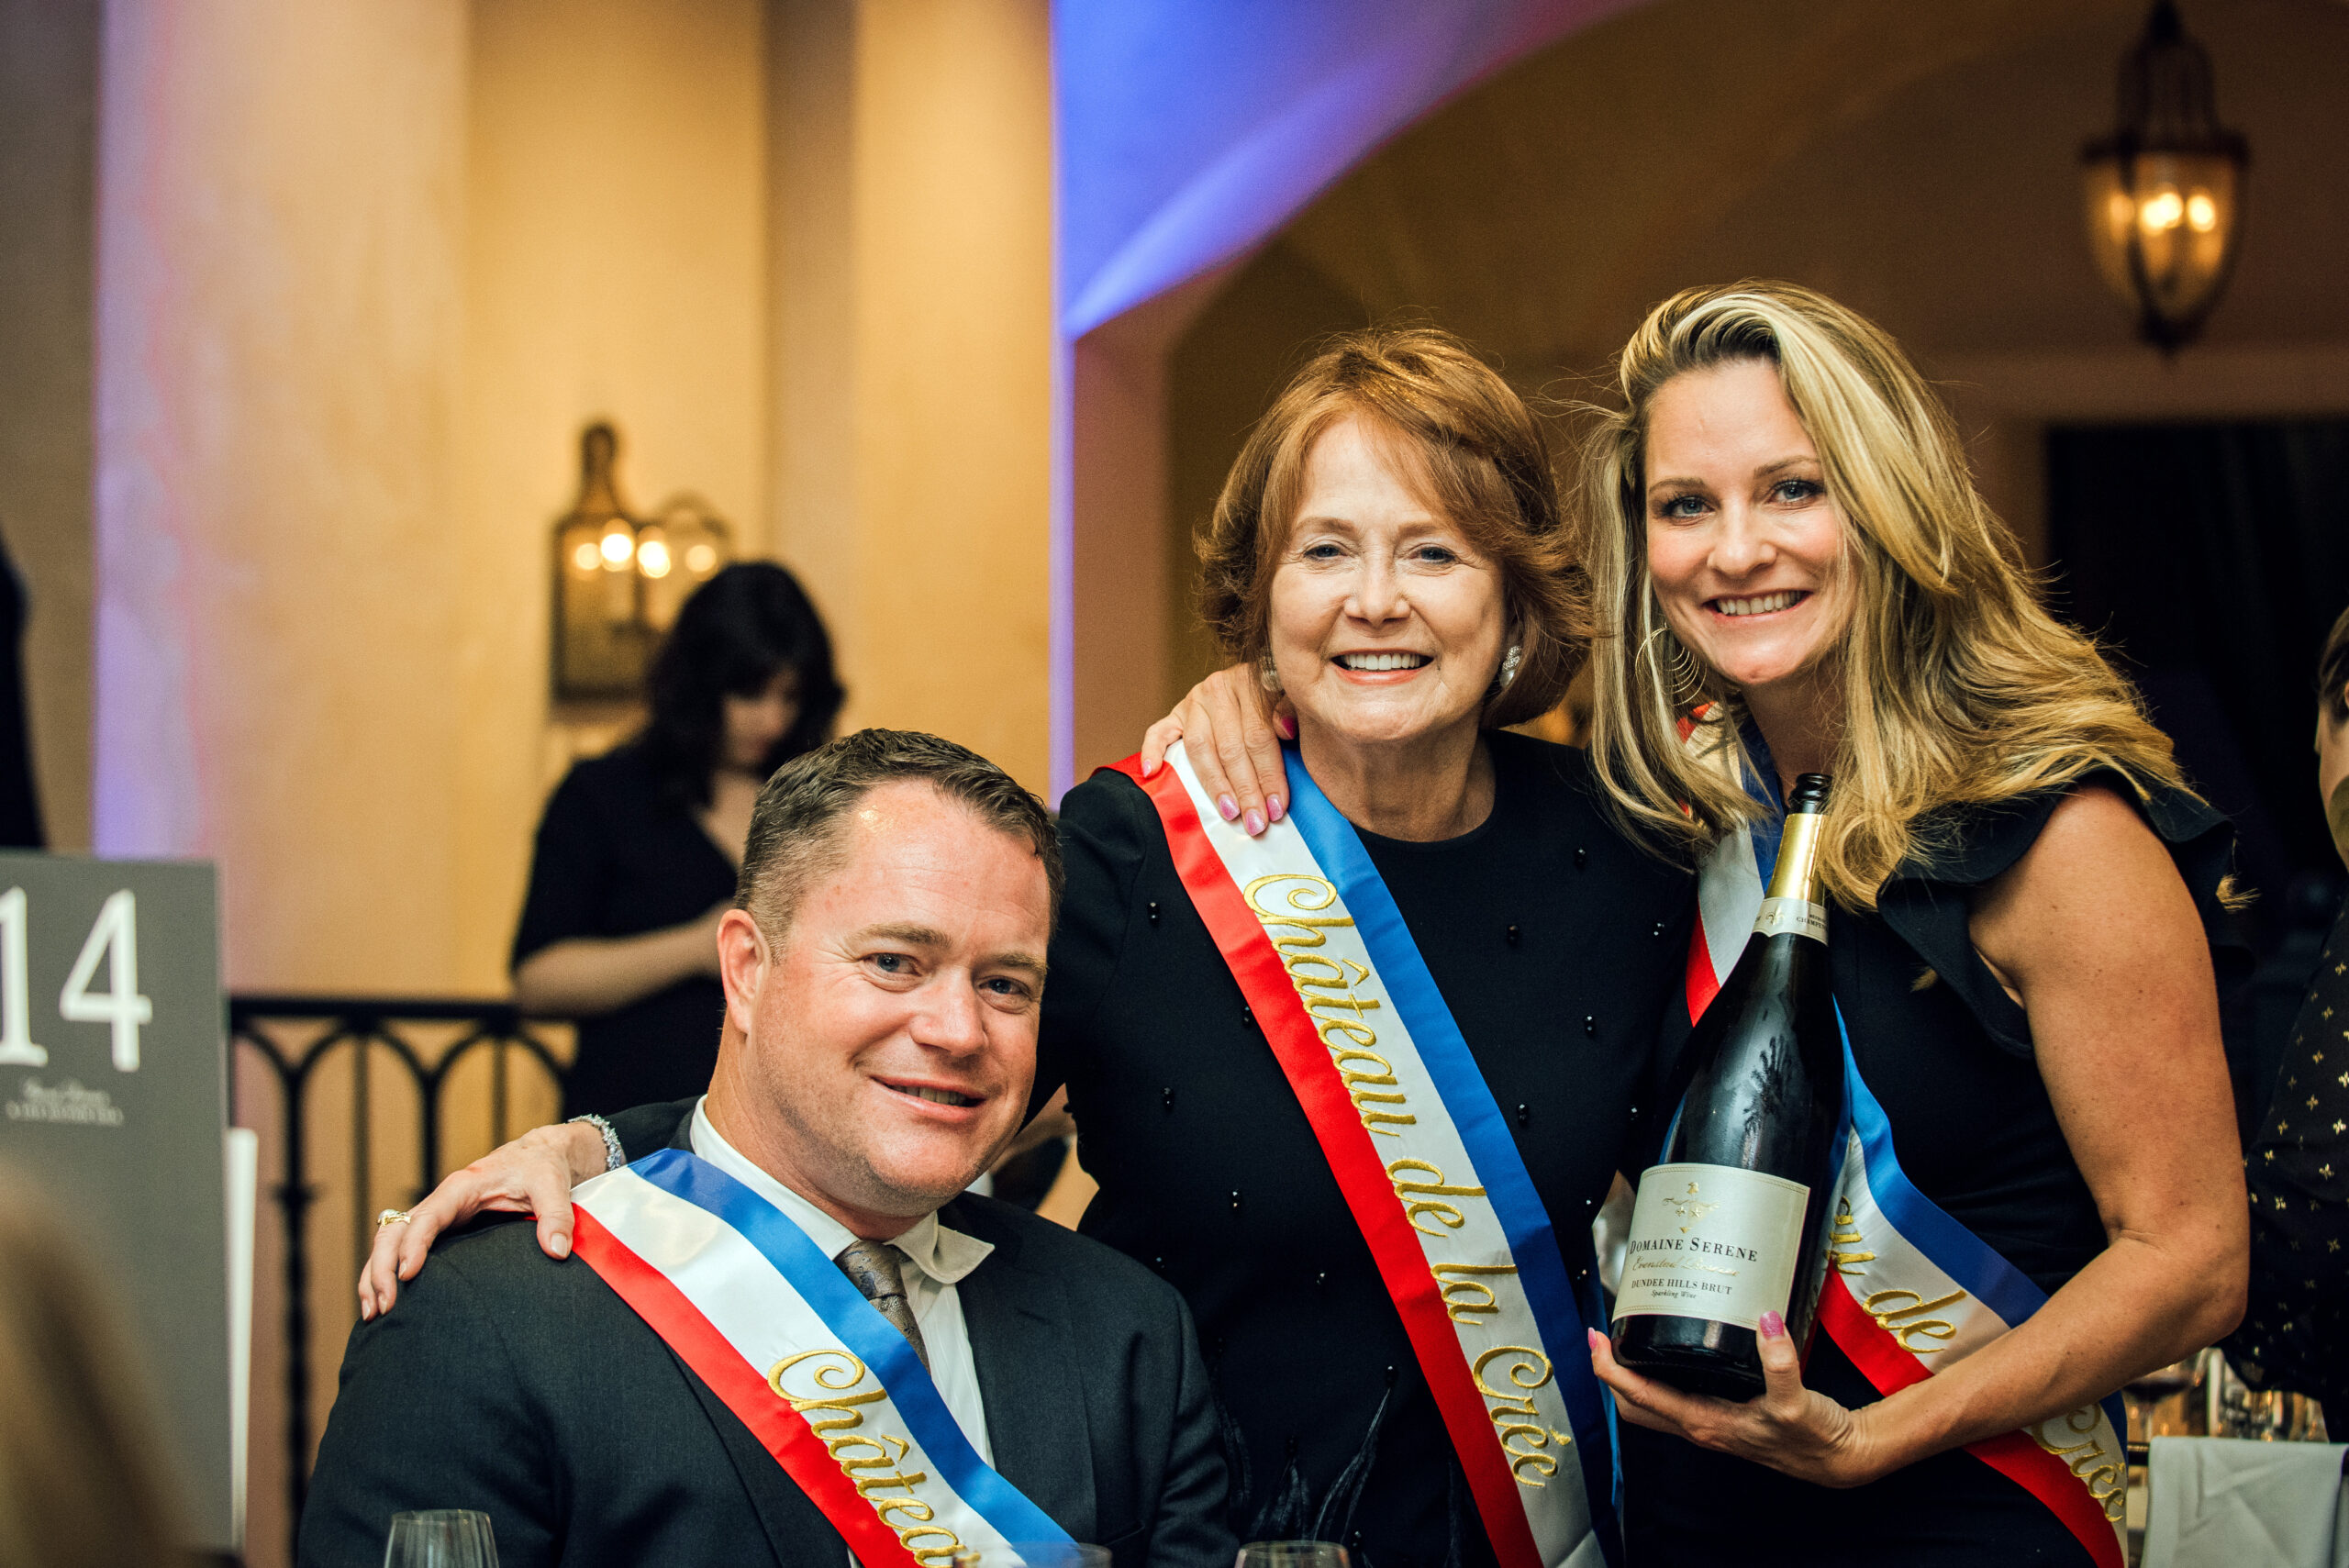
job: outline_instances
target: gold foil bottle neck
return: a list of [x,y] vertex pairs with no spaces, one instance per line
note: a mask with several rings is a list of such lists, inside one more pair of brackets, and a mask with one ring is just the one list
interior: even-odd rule
[[1768,936],[1793,929],[1824,941],[1825,938],[1825,908],[1819,889],[1818,861],[1823,832],[1825,801],[1821,799],[1791,813],[1785,819],[1778,855],[1754,929]]

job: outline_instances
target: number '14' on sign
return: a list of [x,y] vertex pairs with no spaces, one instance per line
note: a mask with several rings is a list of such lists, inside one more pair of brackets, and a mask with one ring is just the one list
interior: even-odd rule
[[[139,992],[135,895],[128,889],[115,892],[103,904],[59,996],[59,1016],[69,1022],[103,1022],[110,1025],[112,1063],[118,1071],[136,1072],[139,1065],[139,1029],[153,1019],[152,1001]],[[0,1066],[46,1066],[50,1053],[29,1037],[28,904],[24,889],[15,886],[0,896]],[[95,995],[89,989],[102,957],[108,962],[107,989]]]

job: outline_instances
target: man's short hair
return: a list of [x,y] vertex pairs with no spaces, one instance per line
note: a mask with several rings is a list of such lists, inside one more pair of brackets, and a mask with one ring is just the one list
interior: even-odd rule
[[1056,833],[1043,804],[997,765],[965,747],[927,733],[866,728],[830,742],[785,763],[768,779],[755,804],[737,888],[736,906],[750,913],[772,940],[780,940],[807,890],[839,867],[843,858],[839,824],[866,794],[881,784],[907,780],[925,782],[974,811],[988,826],[1031,844],[1043,865],[1055,924],[1065,880]]

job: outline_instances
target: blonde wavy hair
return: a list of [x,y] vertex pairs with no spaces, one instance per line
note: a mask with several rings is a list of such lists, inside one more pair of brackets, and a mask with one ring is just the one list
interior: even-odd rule
[[[1820,865],[1827,892],[1845,907],[1874,908],[1878,889],[1903,862],[1938,848],[1927,814],[1939,807],[1998,802],[2113,769],[2142,795],[2156,785],[2186,788],[2167,738],[2151,723],[2136,693],[2089,639],[2050,616],[2013,536],[1976,490],[1950,414],[1889,335],[1827,296],[1785,283],[1753,281],[1680,292],[1653,310],[1620,352],[1618,408],[1601,409],[1583,451],[1582,500],[1597,623],[1591,763],[1626,828],[1690,856],[1761,813],[1726,763],[1754,767],[1742,738],[1741,695],[1672,632],[1646,568],[1645,431],[1655,395],[1676,376],[1741,361],[1770,363],[1818,451],[1844,538],[1840,565],[1854,590],[1852,626],[1830,655],[1841,664],[1841,733]],[[1707,704],[1706,720],[1685,744],[1682,725]]]

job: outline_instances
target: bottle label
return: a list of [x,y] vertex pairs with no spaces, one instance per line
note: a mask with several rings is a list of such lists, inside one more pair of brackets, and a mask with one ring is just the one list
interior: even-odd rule
[[1787,1311],[1809,1188],[1802,1184],[1750,1170],[1700,1163],[1657,1165],[1643,1173],[1638,1190],[1614,1317],[1664,1315],[1719,1321],[1756,1331],[1764,1311]]
[[1754,925],[1754,933],[1765,936],[1789,932],[1806,936],[1823,944],[1827,940],[1826,912],[1823,906],[1799,897],[1774,897],[1764,900]]

